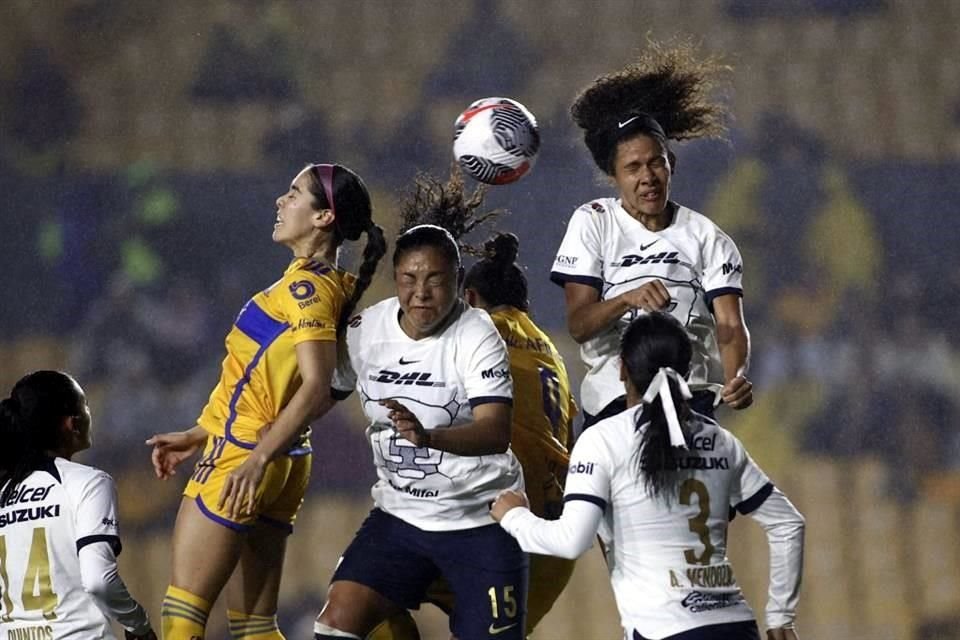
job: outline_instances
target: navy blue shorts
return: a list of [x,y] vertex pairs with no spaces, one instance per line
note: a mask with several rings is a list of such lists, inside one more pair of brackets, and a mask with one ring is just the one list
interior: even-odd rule
[[525,627],[528,560],[516,541],[497,524],[464,530],[436,532],[424,531],[378,509],[373,509],[344,553],[331,581],[347,580],[365,585],[405,609],[417,609],[426,599],[428,587],[439,577],[445,578],[454,597],[454,609],[450,614],[450,630],[460,640],[484,640],[493,637],[497,640],[523,640]]
[[[759,632],[755,621],[742,622],[708,625],[696,628],[666,637],[662,640],[759,640]],[[648,640],[634,629],[632,636],[632,640]]]

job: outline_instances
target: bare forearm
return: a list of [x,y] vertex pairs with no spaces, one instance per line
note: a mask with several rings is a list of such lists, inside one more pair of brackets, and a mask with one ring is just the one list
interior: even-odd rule
[[724,373],[724,383],[728,382],[738,376],[746,376],[749,368],[750,350],[750,339],[746,328],[742,326],[736,329],[729,329],[725,330],[718,328],[718,346]]
[[603,300],[583,305],[574,311],[568,314],[568,326],[569,332],[576,342],[582,343],[596,336],[611,326],[631,308],[626,302],[621,295],[607,300]]
[[252,455],[261,458],[265,464],[284,451],[288,450],[295,440],[310,423],[319,418],[331,409],[336,402],[329,393],[315,392],[301,387],[282,410],[255,448]]
[[508,449],[510,438],[509,429],[504,429],[488,420],[478,420],[464,425],[443,429],[432,429],[427,431],[429,438],[428,447],[462,456],[477,456],[503,453]]

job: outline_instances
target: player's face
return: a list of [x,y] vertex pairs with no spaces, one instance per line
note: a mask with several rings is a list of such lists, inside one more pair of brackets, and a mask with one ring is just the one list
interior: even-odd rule
[[313,208],[314,197],[309,190],[310,180],[308,169],[304,169],[295,178],[286,193],[277,198],[276,202],[277,212],[272,237],[275,242],[292,247],[305,239],[309,239],[315,230],[319,212]]
[[614,179],[619,190],[624,209],[635,218],[642,219],[659,217],[666,212],[672,170],[667,152],[656,139],[645,134],[619,142],[614,163]]
[[91,447],[92,443],[92,419],[89,407],[83,389],[74,381],[77,394],[77,404],[78,408],[77,415],[73,416],[73,433],[71,447],[74,452],[82,451]]
[[426,246],[407,251],[400,259],[395,269],[395,279],[398,298],[402,311],[401,326],[411,338],[420,339],[432,335],[452,310],[457,300],[457,269],[440,250],[433,247]]

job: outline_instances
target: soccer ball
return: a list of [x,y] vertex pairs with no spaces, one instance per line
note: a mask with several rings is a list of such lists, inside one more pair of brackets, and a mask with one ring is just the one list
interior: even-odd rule
[[535,117],[519,102],[504,97],[491,97],[475,101],[456,118],[453,146],[454,156],[465,172],[475,179],[486,184],[499,185],[512,183],[528,173],[534,165],[540,146],[540,137]]

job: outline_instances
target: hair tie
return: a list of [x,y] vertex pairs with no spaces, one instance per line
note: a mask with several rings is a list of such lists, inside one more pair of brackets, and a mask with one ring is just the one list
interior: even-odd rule
[[671,446],[686,449],[688,448],[680,423],[669,385],[669,379],[673,379],[677,384],[683,397],[691,400],[692,394],[684,378],[676,371],[669,367],[661,367],[646,389],[642,400],[643,404],[650,404],[659,394],[667,421]]

